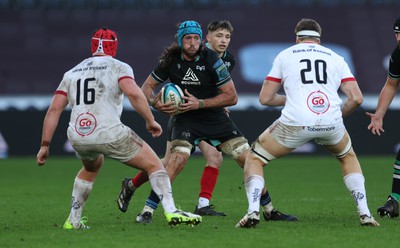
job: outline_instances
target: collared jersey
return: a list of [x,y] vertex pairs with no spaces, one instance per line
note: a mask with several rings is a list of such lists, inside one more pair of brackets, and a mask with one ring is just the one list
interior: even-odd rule
[[341,104],[342,102],[337,92],[341,84],[351,81],[356,81],[344,59],[333,51],[323,46],[313,43],[299,43],[288,48],[279,53],[275,59],[271,70],[266,79],[278,83],[282,84],[284,90],[286,95],[286,103],[279,118],[282,123],[293,126],[303,126],[326,125],[338,123],[342,122]]
[[[151,75],[154,79],[160,83],[170,80],[170,82],[178,85],[183,91],[187,89],[189,93],[200,99],[212,98],[219,94],[219,87],[231,81],[231,78],[228,70],[224,63],[215,52],[209,49],[204,49],[202,53],[193,61],[187,61],[180,55],[176,55],[174,56],[170,65],[162,68],[160,62],[152,72]],[[214,118],[216,113],[223,113],[223,108],[213,108],[211,109],[202,109],[185,112],[176,116],[178,118],[195,118],[200,119]]]
[[399,46],[396,46],[396,47],[393,51],[390,58],[388,75],[393,79],[399,79],[400,77],[400,50]]
[[109,56],[95,56],[84,60],[65,74],[55,94],[62,94],[67,96],[69,105],[71,108],[71,113],[68,131],[68,137],[72,143],[79,144],[99,144],[112,142],[118,140],[122,134],[124,127],[120,120],[123,107],[123,92],[120,88],[118,82],[124,78],[134,78],[133,70],[129,65]]

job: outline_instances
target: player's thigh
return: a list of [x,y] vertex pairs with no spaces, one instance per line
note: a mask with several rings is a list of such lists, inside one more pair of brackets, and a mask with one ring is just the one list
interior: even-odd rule
[[342,137],[338,143],[331,145],[323,145],[325,146],[327,150],[336,155],[339,155],[347,151],[344,150],[350,150],[351,148],[351,140],[349,135],[347,131],[345,129]]
[[[272,126],[271,126],[267,129],[259,136],[258,141],[262,147],[263,149],[276,158],[281,157],[289,153],[296,148],[294,147],[290,147],[280,143],[277,138],[277,130]],[[285,140],[282,137],[281,140]],[[272,133],[275,132],[275,134]]]
[[162,170],[164,166],[163,165],[157,155],[154,151],[147,143],[143,143],[143,145],[139,152],[132,158],[128,161],[124,163],[128,165],[147,172],[149,174],[150,174],[158,170]]

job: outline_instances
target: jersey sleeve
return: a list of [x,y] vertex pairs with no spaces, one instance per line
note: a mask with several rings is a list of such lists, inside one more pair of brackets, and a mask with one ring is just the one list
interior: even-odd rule
[[282,52],[278,54],[274,60],[271,68],[266,78],[266,80],[272,81],[274,82],[281,83],[283,76],[281,67],[282,63]]
[[400,48],[397,46],[392,53],[391,56],[389,64],[388,76],[392,78],[393,79],[399,79],[400,77]]
[[151,75],[155,81],[156,80],[158,83],[162,83],[168,80],[169,76],[169,72],[167,67],[162,67],[161,64],[162,63],[158,63],[152,72]]
[[53,93],[56,94],[61,94],[67,96],[68,94],[69,83],[68,83],[69,81],[67,79],[67,73],[65,73],[62,80],[59,85],[55,92]]
[[121,66],[119,71],[118,80],[119,82],[122,79],[126,78],[130,78],[134,79],[134,75],[133,70],[131,66],[125,63],[121,63]]
[[342,67],[342,73],[340,81],[341,83],[345,83],[351,81],[356,81],[356,80],[347,63],[344,59],[343,57],[339,56],[338,58],[338,62]]
[[232,80],[231,79],[229,72],[222,59],[218,58],[218,60],[213,64],[213,68],[217,76],[218,83],[216,84],[218,88],[222,86],[228,82]]
[[212,72],[213,81],[215,81],[218,88],[231,81],[231,79],[229,71],[223,59],[219,58],[218,54],[214,51],[208,48],[204,50],[202,55],[206,61],[206,64],[207,62],[209,68],[211,68]]

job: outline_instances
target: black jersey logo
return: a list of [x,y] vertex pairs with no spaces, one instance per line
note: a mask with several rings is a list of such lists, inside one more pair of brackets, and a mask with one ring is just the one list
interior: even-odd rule
[[196,68],[197,70],[202,71],[206,69],[204,65],[203,66],[197,65]]
[[196,75],[191,68],[188,68],[188,69],[181,83],[185,85],[200,85],[200,82]]

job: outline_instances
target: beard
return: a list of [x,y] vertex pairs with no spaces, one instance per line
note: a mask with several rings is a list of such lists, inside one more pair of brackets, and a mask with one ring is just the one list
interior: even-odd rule
[[200,49],[198,49],[195,51],[194,51],[195,49],[193,48],[192,48],[188,50],[184,49],[182,49],[183,53],[187,56],[193,59],[199,54]]

